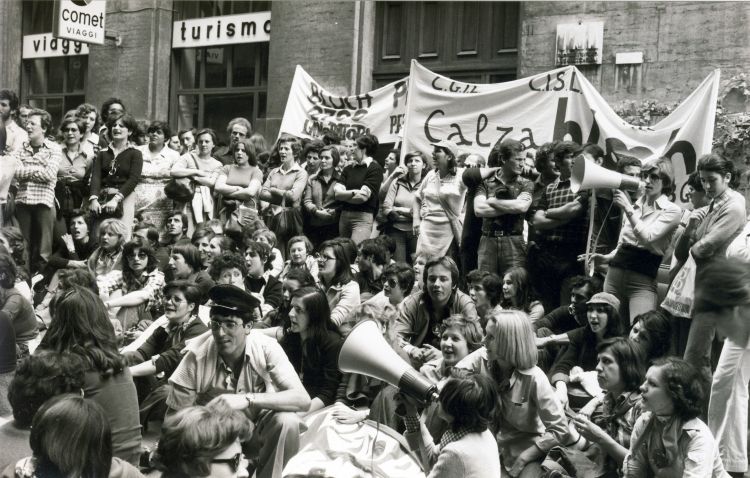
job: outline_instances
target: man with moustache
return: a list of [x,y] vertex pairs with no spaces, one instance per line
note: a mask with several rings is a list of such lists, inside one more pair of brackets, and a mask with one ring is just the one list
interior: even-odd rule
[[237,410],[242,410],[255,427],[253,433],[245,448],[257,453],[257,477],[262,478],[280,478],[284,465],[298,451],[301,420],[296,413],[308,410],[311,400],[283,350],[275,339],[252,332],[252,312],[258,305],[258,301],[249,293],[231,285],[217,285],[210,290],[209,295],[213,303],[210,310],[210,322],[211,334],[205,334],[187,346],[188,351],[180,364],[169,380],[167,403],[170,413],[190,406],[221,402]]
[[498,156],[501,167],[493,176],[482,182],[473,201],[475,214],[483,219],[482,230],[478,253],[479,268],[497,274],[502,278],[507,269],[517,266],[526,267],[526,246],[523,238],[524,216],[531,205],[534,186],[531,181],[521,176],[525,163],[524,145],[515,140],[505,140],[499,145]]

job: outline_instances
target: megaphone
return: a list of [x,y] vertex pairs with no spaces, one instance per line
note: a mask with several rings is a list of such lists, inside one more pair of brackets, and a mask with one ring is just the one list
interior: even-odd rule
[[369,376],[388,383],[398,388],[402,392],[423,403],[427,403],[438,398],[437,387],[414,369],[395,352],[382,336],[380,329],[374,320],[365,320],[353,327],[341,348],[338,359],[338,367],[343,372],[356,373]]
[[585,159],[583,156],[578,156],[574,161],[571,167],[571,191],[576,193],[580,190],[601,188],[606,189],[637,190],[640,186],[640,180],[605,168]]

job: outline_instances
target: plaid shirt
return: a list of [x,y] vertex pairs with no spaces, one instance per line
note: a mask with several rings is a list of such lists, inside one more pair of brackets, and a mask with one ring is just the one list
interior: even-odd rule
[[160,305],[163,300],[163,290],[165,283],[164,274],[157,269],[150,272],[143,272],[142,281],[145,277],[145,284],[139,289],[130,290],[125,286],[121,270],[113,270],[97,280],[97,284],[102,297],[107,297],[120,288],[123,295],[138,290],[142,290],[148,293],[148,305]]
[[561,226],[545,231],[537,230],[537,235],[540,240],[565,245],[576,250],[584,251],[587,238],[588,194],[584,192],[574,193],[570,190],[571,184],[569,179],[564,181],[558,179],[546,187],[546,188],[534,210],[547,210],[557,208],[576,200],[580,201],[586,210],[585,214],[572,220]]
[[17,163],[14,179],[17,183],[18,189],[16,197],[18,203],[29,205],[43,205],[54,209],[55,202],[55,188],[58,170],[62,157],[61,150],[57,144],[45,139],[42,145],[36,153],[28,142],[23,144],[22,148],[12,153]]

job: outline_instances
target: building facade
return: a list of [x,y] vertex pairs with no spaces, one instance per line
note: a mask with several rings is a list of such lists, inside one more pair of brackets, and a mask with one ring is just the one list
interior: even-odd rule
[[246,116],[256,129],[270,138],[276,137],[297,63],[334,94],[358,94],[408,75],[410,60],[416,59],[434,71],[467,82],[487,83],[505,81],[553,69],[560,63],[558,26],[602,22],[602,37],[597,52],[599,63],[577,65],[609,101],[648,98],[675,102],[685,97],[713,68],[721,68],[725,78],[744,71],[750,63],[750,29],[746,29],[750,4],[725,2],[374,2],[106,0],[106,44],[88,45],[54,39],[51,34],[54,0],[7,0],[0,2],[0,55],[6,66],[0,70],[0,85],[18,90],[23,102],[49,110],[57,120],[69,109],[85,101],[99,106],[108,96],[120,97],[136,118],[167,119],[174,127],[212,127],[220,130],[232,116]]

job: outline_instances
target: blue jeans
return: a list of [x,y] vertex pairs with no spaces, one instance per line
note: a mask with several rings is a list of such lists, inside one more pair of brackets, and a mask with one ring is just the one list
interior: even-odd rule
[[657,282],[656,278],[651,278],[646,275],[633,271],[616,267],[609,267],[604,283],[603,290],[616,296],[620,301],[620,317],[624,320],[629,317],[629,323],[632,324],[635,317],[643,313],[656,310],[658,305],[657,288]]
[[526,267],[526,260],[527,252],[522,235],[502,236],[495,237],[482,235],[479,245],[478,254],[478,261],[479,269],[498,274],[502,280],[505,273],[509,268],[518,266],[522,267]]
[[404,262],[409,264],[413,264],[414,257],[416,250],[417,238],[412,231],[404,231],[391,227],[387,227],[386,234],[392,238],[396,244],[396,248],[393,259],[398,262]]
[[371,236],[374,217],[373,212],[351,211],[344,210],[341,213],[339,225],[339,236],[347,238],[351,238],[357,245]]

